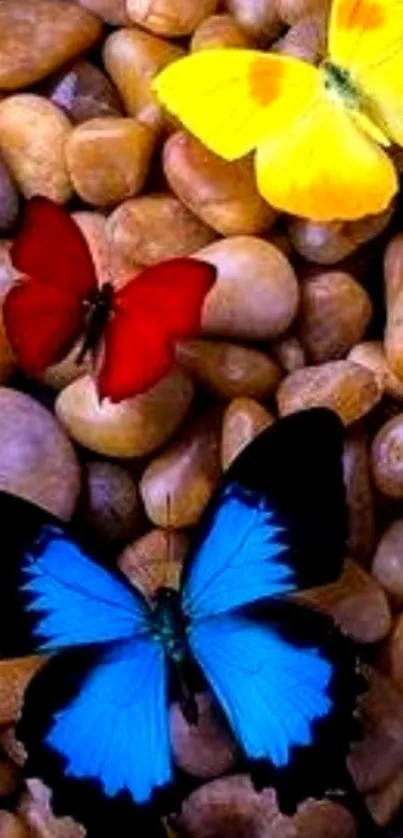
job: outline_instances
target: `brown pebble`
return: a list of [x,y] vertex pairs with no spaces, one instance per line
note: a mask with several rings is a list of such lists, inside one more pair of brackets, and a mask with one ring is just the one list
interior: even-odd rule
[[141,508],[136,483],[130,473],[119,465],[112,462],[98,461],[92,461],[84,468],[81,512],[81,516],[95,537],[103,543],[112,544],[120,544],[127,543],[135,534],[142,522]]
[[17,790],[21,783],[22,778],[21,773],[17,765],[5,756],[0,756],[0,797],[5,797],[12,794]]
[[44,658],[37,656],[32,656],[19,659],[4,660],[0,661],[0,725],[6,725],[10,724],[18,719],[22,706],[23,698],[26,687],[36,672],[38,672],[44,662]]
[[144,472],[140,485],[140,490],[147,514],[151,521],[158,526],[179,528],[191,526],[197,523],[217,484],[221,472],[219,455],[220,445],[218,418],[215,412],[212,416],[202,417],[188,427],[179,440],[174,442],[159,456],[153,460]]
[[193,385],[187,374],[178,370],[171,373],[162,379],[151,389],[130,399],[114,404],[107,400],[99,401],[94,381],[90,376],[85,376],[75,381],[60,393],[56,401],[56,414],[62,424],[73,439],[80,444],[102,455],[120,458],[142,457],[160,447],[174,432],[185,417],[193,397]]
[[66,145],[66,157],[70,176],[76,192],[86,203],[101,207],[106,207],[131,197],[140,192],[144,184],[154,146],[155,135],[153,129],[131,118],[109,116],[89,120],[78,126],[71,132]]
[[365,802],[373,818],[378,825],[385,828],[399,811],[403,803],[403,769],[400,769],[388,783],[382,788],[367,795],[365,799]]
[[365,341],[353,347],[349,353],[348,358],[356,363],[359,363],[371,370],[376,375],[381,386],[385,394],[399,401],[403,401],[403,381],[396,376],[389,365],[386,357],[383,345],[381,341]]
[[121,104],[116,89],[106,75],[96,66],[85,60],[80,60],[59,72],[49,80],[44,88],[46,94],[56,106],[64,110],[73,123],[79,124],[87,120],[101,117],[121,115]]
[[203,311],[203,328],[206,333],[242,340],[262,340],[273,339],[285,332],[292,322],[297,310],[299,295],[298,285],[294,271],[286,257],[276,248],[268,242],[256,237],[234,236],[235,237],[218,241],[199,251],[194,255],[215,265],[218,271],[216,283],[206,299]]
[[8,1],[0,4],[0,89],[13,90],[33,84],[86,50],[96,41],[101,32],[101,23],[97,18],[70,0],[20,0],[16,2]]
[[193,35],[191,42],[191,51],[194,52],[204,49],[210,49],[227,47],[236,48],[253,48],[255,41],[237,22],[234,17],[229,14],[222,13],[208,17],[198,26]]
[[22,744],[16,737],[15,724],[0,727],[0,746],[2,751],[8,759],[9,759],[19,768],[23,767],[27,758],[27,752]]
[[382,394],[376,378],[370,371],[359,365],[346,360],[328,362],[319,366],[309,366],[291,373],[281,382],[277,395],[277,401],[280,414],[285,415],[310,407],[319,406],[327,407],[334,410],[347,425],[357,420],[366,414],[379,402]]
[[110,281],[117,290],[128,281],[141,272],[143,268],[134,262],[132,254],[130,259],[125,259],[120,251],[113,246],[107,235],[107,220],[101,212],[91,211],[80,211],[72,214],[73,219],[77,223],[87,242],[94,262],[99,286]]
[[167,259],[189,255],[215,238],[214,232],[188,210],[174,196],[167,194],[151,194],[124,201],[110,216],[107,223],[107,234],[114,248],[127,263],[132,259],[134,264],[152,265]]
[[18,813],[28,826],[31,834],[35,838],[86,838],[86,830],[70,817],[56,817],[52,809],[52,792],[42,781],[36,778],[26,780],[26,790],[18,801]]
[[350,556],[363,564],[367,564],[373,553],[376,535],[375,528],[375,513],[370,454],[368,443],[362,429],[359,427],[350,429],[346,436],[344,450],[343,464],[344,470],[344,480],[348,510],[348,534],[347,551]]
[[207,224],[223,236],[244,235],[253,235],[269,229],[276,219],[276,212],[262,199],[257,190],[252,159],[248,158],[229,163],[206,149],[200,142],[185,131],[179,131],[172,135],[166,142],[163,153],[163,163],[165,175],[172,190],[187,207]]
[[0,102],[0,149],[5,161],[23,194],[27,198],[37,194],[43,195],[59,203],[64,203],[70,198],[72,191],[71,181],[68,174],[65,157],[65,146],[72,126],[65,114],[51,102],[38,95],[25,93],[11,96]]
[[348,273],[334,271],[320,274],[301,283],[301,299],[299,315],[299,332],[303,346],[312,362],[319,363],[338,359],[347,354],[348,350],[362,339],[372,315],[372,305],[368,292]]
[[2,305],[5,297],[15,280],[17,275],[11,263],[9,243],[0,240],[0,384],[6,383],[15,367],[15,362],[11,348],[3,322],[2,311]]
[[19,199],[16,187],[9,171],[4,162],[0,158],[0,234],[3,235],[13,228],[17,219],[19,208]]
[[385,333],[385,351],[387,360],[393,372],[399,379],[403,381],[403,234],[398,234],[389,243],[385,251],[384,268],[386,305],[387,319]]
[[234,742],[230,737],[218,715],[210,698],[207,694],[198,694],[196,698],[199,716],[197,724],[192,726],[185,719],[177,702],[172,707],[170,713],[170,725],[172,746],[175,762],[181,769],[194,776],[205,779],[215,777],[228,771],[233,767],[238,753]]
[[393,680],[402,690],[403,686],[403,614],[399,614],[394,624],[392,633],[389,639],[387,651],[388,674],[392,677]]
[[168,64],[184,55],[184,51],[178,46],[135,28],[121,29],[113,33],[106,39],[103,50],[103,57],[106,70],[117,88],[129,116],[136,117],[157,128],[162,126],[164,122],[163,110],[159,103],[155,93],[151,89],[153,78]]
[[304,258],[317,264],[328,265],[336,264],[354,252],[362,244],[373,239],[383,231],[389,222],[394,210],[394,204],[380,215],[370,216],[358,221],[346,222],[337,221],[322,223],[299,218],[291,217],[288,223],[288,230],[293,246]]
[[128,545],[119,556],[118,565],[120,569],[136,587],[140,588],[146,596],[152,597],[160,587],[172,587],[178,590],[181,570],[189,549],[189,542],[186,534],[172,529],[152,529],[140,538]]
[[364,644],[377,642],[385,638],[391,629],[391,614],[386,596],[378,582],[359,565],[351,560],[346,560],[342,575],[338,581],[303,595],[303,598],[325,610],[330,615],[346,634],[352,638],[355,642]]
[[275,417],[258,402],[250,398],[235,398],[229,404],[224,414],[221,445],[221,459],[223,470],[227,469],[243,448],[257,436],[262,430],[275,422]]
[[4,810],[0,810],[0,838],[30,838],[31,834],[26,824],[19,818],[11,812]]
[[329,12],[331,0],[276,0],[276,8],[281,19],[290,26],[292,26],[313,13],[322,13],[326,18]]
[[384,494],[392,498],[403,499],[403,413],[399,413],[383,425],[373,440],[372,449],[372,464],[374,480],[377,488]]
[[397,519],[388,526],[380,539],[373,559],[372,572],[394,602],[403,605],[403,519]]
[[78,0],[79,5],[96,15],[106,22],[113,25],[122,26],[129,23],[126,6],[126,0]]
[[126,0],[128,14],[133,23],[138,24],[155,34],[164,36],[169,38],[183,36],[192,34],[202,20],[215,12],[218,4],[218,0]]
[[270,3],[260,0],[226,0],[226,5],[228,10],[233,16],[242,29],[243,29],[255,39],[262,44],[270,44],[277,36],[281,30],[282,24],[277,9],[276,3]]
[[273,343],[271,347],[272,353],[275,358],[279,363],[285,372],[289,373],[306,366],[306,359],[304,349],[298,337],[292,334],[287,334]]
[[271,48],[272,51],[278,53],[286,55],[315,64],[325,57],[326,52],[327,32],[327,27],[324,13],[316,13],[303,18],[299,20],[287,30],[284,36],[279,39]]
[[268,398],[276,389],[281,376],[280,368],[269,356],[257,350],[247,347],[222,341],[196,340],[179,341],[176,346],[176,357],[180,364],[210,390],[222,398],[230,399],[235,397]]
[[37,376],[38,380],[46,386],[57,392],[62,390],[74,381],[86,374],[90,375],[92,373],[93,365],[91,357],[87,356],[82,363],[77,364],[77,358],[82,346],[82,337],[76,341],[73,347],[66,357],[60,361],[46,368],[41,374]]

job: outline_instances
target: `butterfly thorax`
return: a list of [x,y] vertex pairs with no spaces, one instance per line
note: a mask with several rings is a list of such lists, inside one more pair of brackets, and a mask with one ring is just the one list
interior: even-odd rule
[[338,98],[342,100],[345,105],[352,107],[356,107],[360,105],[361,97],[360,92],[353,80],[349,71],[326,60],[322,65],[322,69],[324,73],[324,81],[325,89],[332,93]]
[[77,363],[82,363],[87,353],[97,349],[111,313],[113,300],[113,287],[111,283],[104,283],[91,297],[85,301],[87,312],[85,334],[81,348],[77,359]]
[[188,647],[186,635],[186,626],[184,617],[181,609],[179,595],[174,589],[167,587],[163,587],[158,590],[154,601],[153,616],[153,636],[161,642],[168,656],[174,663],[179,664],[183,663],[188,654]]

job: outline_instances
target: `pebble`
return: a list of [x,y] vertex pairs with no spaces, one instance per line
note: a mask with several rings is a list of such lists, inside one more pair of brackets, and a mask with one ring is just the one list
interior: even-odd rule
[[267,355],[255,349],[222,341],[196,340],[187,340],[176,343],[176,357],[182,367],[190,373],[207,388],[217,395],[225,399],[229,399],[243,396],[257,399],[270,397],[276,389],[281,376],[281,371],[278,365]]
[[96,15],[104,21],[112,25],[119,26],[123,26],[129,23],[126,6],[126,0],[78,0],[80,6]]
[[86,830],[70,817],[56,817],[52,810],[51,804],[52,792],[42,781],[36,778],[26,780],[26,788],[18,802],[18,813],[28,825],[31,834],[35,838],[86,838]]
[[117,91],[106,75],[96,66],[88,61],[80,60],[59,72],[48,81],[44,89],[46,94],[56,106],[64,111],[73,123],[79,124],[98,117],[115,116],[121,116],[121,105]]
[[283,22],[291,26],[314,13],[321,13],[327,17],[330,9],[331,0],[276,0],[275,4],[278,13]]
[[20,787],[21,781],[21,773],[17,765],[16,765],[6,756],[2,755],[0,758],[0,797],[5,797],[12,794]]
[[91,450],[103,455],[119,458],[141,457],[151,453],[167,441],[179,426],[189,409],[193,396],[193,385],[188,375],[181,371],[173,371],[157,383],[153,388],[142,394],[115,404],[107,400],[99,401],[94,380],[89,376],[85,376],[75,381],[59,393],[55,407],[58,418],[74,441]]
[[179,37],[192,34],[197,27],[203,20],[216,11],[218,0],[126,0],[128,16],[132,21],[155,34],[167,37]]
[[77,357],[82,345],[82,337],[75,342],[75,343],[68,355],[60,361],[44,370],[37,378],[44,385],[58,392],[66,387],[74,381],[86,374],[91,374],[93,366],[90,356],[87,356],[82,363],[77,364]]
[[197,523],[218,482],[221,473],[220,462],[220,438],[218,417],[215,413],[211,416],[203,417],[190,424],[182,434],[179,440],[175,441],[150,463],[143,474],[140,484],[140,491],[148,517],[156,526],[180,528],[191,526]]
[[70,0],[19,0],[15,2],[8,0],[0,4],[0,89],[13,90],[31,85],[74,58],[93,45],[101,33],[101,23],[97,18]]
[[134,537],[143,523],[143,519],[140,501],[136,483],[134,479],[128,471],[116,463],[101,461],[91,461],[84,467],[82,497],[80,512],[81,519],[90,529],[91,535],[102,544],[111,544],[115,545],[124,544]]
[[32,398],[11,388],[0,387],[0,414],[2,418],[0,425],[0,489],[17,495],[41,507],[63,520],[68,520],[72,515],[75,507],[80,485],[80,470],[74,450],[53,415]]
[[288,260],[278,249],[268,242],[256,237],[234,236],[235,237],[218,241],[198,251],[195,256],[216,266],[218,273],[216,282],[206,299],[203,311],[202,323],[206,333],[231,338],[251,340],[263,340],[274,339],[286,331],[296,315],[299,299],[299,291],[296,276]]
[[385,332],[385,351],[387,360],[390,367],[399,380],[403,380],[403,250],[403,234],[399,234],[390,241],[385,251],[384,268],[386,307],[387,318]]
[[286,55],[315,64],[324,59],[326,55],[327,39],[327,26],[324,13],[318,13],[302,18],[289,28],[283,37],[278,40],[271,48],[272,51],[278,53]]
[[0,104],[0,150],[6,163],[24,196],[28,198],[35,194],[43,195],[59,203],[64,203],[71,197],[72,189],[65,158],[65,145],[72,126],[64,113],[49,101],[35,94],[17,94],[4,99]]
[[226,731],[222,722],[220,723],[217,712],[208,694],[198,694],[196,698],[199,716],[197,725],[190,725],[185,719],[177,703],[173,704],[170,711],[170,723],[172,747],[175,761],[179,768],[191,775],[203,779],[215,777],[228,771],[235,765],[237,750],[234,742]]
[[4,726],[12,723],[18,719],[22,706],[24,692],[30,680],[43,664],[44,659],[38,656],[32,656],[19,659],[4,660],[0,661],[0,725]]
[[17,816],[6,810],[0,810],[0,838],[30,838],[31,833],[26,824],[19,818]]
[[403,803],[403,769],[400,769],[390,781],[382,788],[366,796],[365,801],[373,818],[379,826],[384,827],[393,819],[400,809]]
[[103,50],[103,58],[106,70],[118,90],[128,115],[134,117],[157,128],[162,127],[165,121],[164,112],[151,88],[153,79],[165,66],[183,56],[184,52],[182,48],[133,27],[121,29],[113,33],[106,39]]
[[255,45],[255,41],[237,22],[234,17],[229,14],[223,13],[209,16],[198,26],[193,35],[191,42],[191,51],[194,52],[204,49],[210,49],[227,47],[236,48],[253,48]]
[[403,401],[403,381],[397,377],[389,365],[385,353],[384,347],[381,341],[365,341],[354,346],[351,350],[348,356],[349,360],[359,363],[371,370],[377,377],[380,385],[385,394],[398,401]]
[[388,673],[396,684],[402,689],[403,687],[403,615],[399,614],[396,619],[391,636],[389,639],[387,653]]
[[290,333],[274,342],[271,348],[273,355],[285,372],[289,373],[306,366],[306,360],[305,351],[298,337]]
[[14,370],[15,364],[11,347],[8,340],[3,321],[1,311],[4,298],[15,280],[16,275],[10,259],[9,247],[9,243],[5,241],[0,241],[0,384],[6,383]]
[[314,363],[321,363],[341,358],[362,339],[372,316],[372,302],[367,292],[349,273],[330,271],[304,281],[301,285],[301,301],[299,313],[299,335],[309,358]]
[[126,260],[118,248],[113,247],[107,233],[107,219],[101,212],[91,211],[80,211],[72,214],[73,218],[78,225],[86,240],[95,264],[98,281],[100,286],[106,282],[112,282],[113,286],[118,289],[144,269],[133,260],[133,254],[127,254]]
[[13,229],[18,216],[19,206],[19,198],[15,183],[5,163],[0,158],[0,235],[5,234]]
[[293,246],[297,252],[309,261],[323,265],[334,265],[353,253],[364,243],[372,240],[386,228],[394,212],[394,204],[380,215],[370,216],[358,221],[346,222],[331,222],[321,223],[295,217],[290,217],[288,223],[288,232]]
[[262,45],[271,44],[283,28],[277,9],[276,3],[268,3],[264,0],[226,0],[226,7],[240,26],[244,30]]
[[334,410],[347,426],[368,413],[379,401],[382,394],[376,378],[372,372],[359,365],[347,360],[327,362],[319,366],[308,366],[291,373],[281,382],[277,395],[277,402],[280,415],[286,415],[307,408],[317,406],[327,407]]
[[262,430],[275,422],[275,417],[262,405],[254,399],[242,397],[232,399],[224,413],[221,446],[221,461],[223,470],[227,469],[233,461],[248,443],[252,441]]
[[403,519],[400,518],[395,520],[387,527],[379,541],[374,555],[372,569],[373,574],[386,591],[394,603],[401,605],[403,604]]
[[78,126],[71,132],[66,145],[66,156],[69,173],[75,190],[84,202],[99,207],[107,207],[131,197],[141,191],[147,176],[150,161],[154,146],[154,131],[148,126],[131,118],[107,116],[89,120]]
[[347,551],[350,556],[363,564],[367,565],[372,555],[376,541],[374,494],[372,484],[371,461],[369,447],[365,434],[360,426],[353,426],[346,435],[343,461],[345,486],[348,511],[348,534]]
[[140,263],[144,265],[156,264],[164,260],[177,257],[187,256],[212,241],[215,237],[214,232],[182,205],[178,199],[168,194],[161,193],[142,196],[124,201],[109,217],[107,224],[107,235],[113,247],[128,264],[132,258],[134,264]]
[[139,587],[145,595],[151,598],[160,587],[172,587],[178,590],[180,576],[183,564],[189,550],[189,541],[186,534],[169,528],[165,529],[155,528],[126,546],[118,559],[118,566],[134,586]]
[[403,413],[399,413],[383,425],[375,437],[372,444],[372,465],[375,484],[378,490],[389,497],[399,499],[403,498]]
[[269,229],[275,221],[277,214],[260,196],[256,188],[253,160],[248,158],[229,163],[206,149],[200,142],[185,131],[178,131],[169,137],[163,150],[163,162],[164,172],[171,189],[187,208],[218,233],[224,236],[245,235],[255,235]]

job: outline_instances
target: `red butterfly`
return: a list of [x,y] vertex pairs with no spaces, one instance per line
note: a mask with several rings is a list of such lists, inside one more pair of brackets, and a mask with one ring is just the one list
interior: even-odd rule
[[8,292],[4,306],[4,324],[18,364],[28,374],[35,375],[64,357],[85,328],[85,337],[78,361],[90,350],[96,350],[103,338],[103,351],[97,378],[99,396],[116,402],[148,389],[169,371],[174,362],[174,342],[178,339],[193,336],[199,329],[204,298],[214,283],[216,272],[213,266],[190,258],[174,259],[147,268],[118,291],[109,282],[98,288],[94,264],[87,244],[77,225],[60,206],[43,197],[35,197],[28,202],[21,232],[17,237],[11,251],[12,263],[23,276]]

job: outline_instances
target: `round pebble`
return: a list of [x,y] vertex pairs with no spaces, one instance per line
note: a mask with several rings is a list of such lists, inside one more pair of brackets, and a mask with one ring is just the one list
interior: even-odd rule
[[19,659],[7,660],[0,661],[0,725],[4,726],[15,722],[19,717],[22,707],[24,693],[30,681],[34,675],[43,666],[44,659],[38,656],[32,656]]
[[269,44],[275,39],[282,29],[282,24],[277,9],[276,3],[268,3],[261,0],[226,0],[226,6],[228,10],[243,29],[254,38],[263,45]]
[[385,394],[398,401],[403,401],[403,381],[397,377],[389,365],[382,342],[380,341],[365,341],[355,345],[351,350],[348,356],[349,360],[359,363],[371,370],[376,376],[380,386]]
[[399,499],[403,498],[403,413],[399,414],[384,424],[375,437],[372,446],[372,462],[373,474],[376,486],[382,493],[390,497]]
[[298,337],[292,334],[288,334],[274,342],[272,349],[273,355],[279,363],[285,372],[289,373],[306,366],[306,357],[304,349]]
[[206,387],[219,396],[228,399],[244,396],[258,399],[267,398],[275,391],[281,376],[280,368],[268,355],[254,349],[222,341],[195,340],[179,341],[176,346],[176,357],[180,364]]
[[344,471],[344,480],[348,511],[348,535],[347,548],[349,556],[366,565],[372,556],[376,540],[376,532],[375,509],[370,453],[367,439],[362,428],[358,425],[350,429],[345,440],[343,463]]
[[191,51],[193,52],[205,49],[210,49],[227,47],[236,48],[252,48],[255,44],[254,38],[251,36],[240,26],[232,15],[224,13],[220,13],[206,18],[197,28],[193,35],[191,42]]
[[327,15],[330,8],[330,0],[276,0],[276,8],[282,20],[287,24],[291,26],[312,13],[321,12]]
[[170,713],[171,740],[175,762],[181,769],[194,776],[204,779],[215,777],[230,770],[236,761],[237,751],[236,747],[225,728],[222,719],[220,723],[217,710],[207,694],[198,694],[196,698],[199,716],[197,725],[190,725],[185,719],[177,703],[172,706]]
[[382,536],[379,542],[373,559],[372,572],[389,595],[393,601],[399,604],[403,604],[403,519],[397,519],[388,526]]
[[112,25],[118,26],[122,26],[130,22],[127,13],[126,4],[126,0],[78,0],[79,4],[84,8],[93,13],[106,22]]
[[257,401],[250,398],[239,397],[233,399],[229,404],[224,414],[221,447],[221,463],[225,471],[242,450],[248,444],[264,429],[275,422],[274,416],[262,405]]
[[387,319],[385,333],[385,350],[388,363],[393,372],[399,380],[403,380],[403,318],[402,314],[403,296],[403,235],[399,234],[390,241],[385,253],[385,261],[384,270]]
[[59,72],[49,80],[45,88],[46,94],[56,106],[64,110],[73,123],[78,124],[99,117],[113,116],[117,117],[121,115],[121,105],[117,91],[106,75],[96,65],[84,60],[80,60]]
[[126,546],[118,559],[118,565],[120,569],[128,578],[133,585],[140,588],[146,596],[152,597],[160,587],[172,587],[178,590],[180,576],[183,564],[189,550],[189,541],[185,533],[171,529],[163,529],[155,528]]
[[156,34],[168,37],[175,37],[188,35],[193,32],[203,19],[215,12],[219,0],[126,0],[128,14],[133,23],[138,24]]
[[327,43],[327,27],[326,16],[322,13],[316,13],[300,19],[292,26],[285,33],[271,48],[272,51],[278,53],[286,55],[315,64],[324,59],[326,55]]
[[300,218],[290,217],[288,224],[288,231],[294,248],[307,260],[322,265],[334,265],[354,252],[364,243],[371,240],[385,229],[394,211],[393,205],[380,215],[370,216],[358,221],[346,222],[315,222]]
[[19,208],[19,199],[16,187],[8,169],[0,158],[0,235],[12,230],[17,219]]
[[95,538],[101,542],[114,545],[127,543],[136,533],[142,525],[142,512],[136,483],[130,473],[118,464],[102,461],[91,461],[84,470],[81,509],[81,516]]

